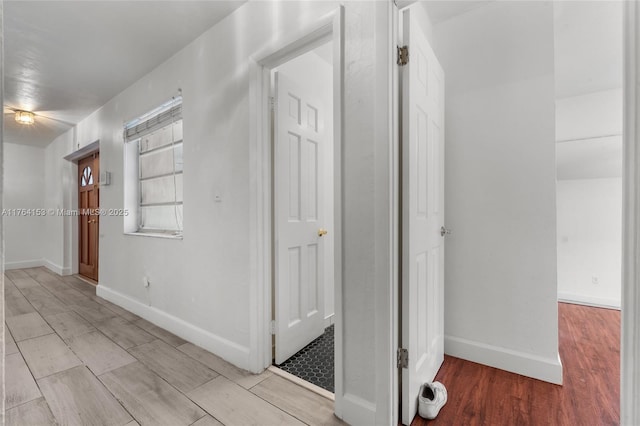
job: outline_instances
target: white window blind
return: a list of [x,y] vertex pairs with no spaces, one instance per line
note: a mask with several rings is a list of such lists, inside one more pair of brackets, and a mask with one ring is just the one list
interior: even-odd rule
[[126,124],[124,130],[125,142],[137,145],[139,180],[138,231],[143,232],[181,234],[183,227],[183,136],[182,113],[182,97],[177,97],[141,117]]

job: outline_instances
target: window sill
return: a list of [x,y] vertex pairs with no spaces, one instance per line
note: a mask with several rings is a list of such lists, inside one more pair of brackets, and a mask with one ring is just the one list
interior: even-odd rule
[[179,240],[183,240],[183,236],[181,235],[175,235],[163,233],[141,232],[126,232],[123,234],[130,236],[138,236],[156,238],[168,239]]

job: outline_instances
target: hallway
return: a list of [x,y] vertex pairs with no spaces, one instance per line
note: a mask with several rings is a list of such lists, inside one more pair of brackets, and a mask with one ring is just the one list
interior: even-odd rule
[[7,271],[5,275],[6,405],[6,425],[42,424],[163,425],[278,424],[342,424],[333,414],[333,402],[267,371],[257,376],[239,369],[210,353],[97,296],[93,286],[73,276],[61,277],[42,267]]

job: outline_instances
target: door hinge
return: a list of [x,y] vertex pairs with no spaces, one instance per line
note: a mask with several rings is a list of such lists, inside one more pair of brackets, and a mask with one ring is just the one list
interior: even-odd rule
[[271,336],[276,334],[276,323],[273,319],[271,322],[270,320],[270,324],[269,328]]
[[270,97],[269,100],[269,104],[271,109],[275,109],[276,105],[276,102],[275,97]]
[[401,47],[397,45],[397,65],[403,66],[408,64],[409,58],[409,50],[407,45]]
[[408,353],[407,349],[402,348],[398,348],[397,353],[397,367],[400,368],[408,368]]

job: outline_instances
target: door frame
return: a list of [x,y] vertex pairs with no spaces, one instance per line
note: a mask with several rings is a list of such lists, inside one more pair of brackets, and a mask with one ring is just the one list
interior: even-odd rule
[[[333,132],[326,129],[327,117],[333,117],[333,99],[325,105],[322,93],[309,87],[283,71],[279,67],[270,73],[272,79],[271,92],[272,123],[271,128],[273,160],[273,201],[273,264],[274,272],[272,291],[272,333],[275,333],[272,347],[274,360],[272,364],[276,367],[300,351],[314,340],[322,336],[327,328],[326,291],[333,275],[327,274],[329,264],[333,271],[333,256],[327,257],[327,249],[333,246],[333,207],[329,213],[326,202],[334,197],[327,197],[329,188],[332,188],[333,172],[333,156],[327,155],[328,142],[333,142]],[[290,130],[291,117],[286,117],[286,99],[278,97],[290,90],[297,91],[296,95],[301,97],[301,105],[311,102],[315,107],[320,108],[320,122],[325,124],[325,129],[309,129],[308,122],[296,120],[301,144],[298,152],[301,156],[302,165],[306,160],[303,142],[309,140],[309,132],[313,134],[319,148],[320,167],[316,167],[316,187],[319,197],[315,202],[320,206],[312,226],[308,221],[307,212],[301,207],[301,223],[293,224],[287,220],[283,223],[282,213],[288,208],[282,196],[287,193],[288,184],[283,182],[283,177],[288,175],[283,167],[287,167],[288,149],[279,147],[279,138]],[[317,297],[316,313],[309,318],[310,312],[303,313],[297,325],[287,324],[282,312],[288,312],[284,298],[292,285],[291,281],[283,278],[287,275],[282,263],[286,256],[282,249],[302,242],[293,243],[292,238],[307,239],[302,247],[311,242],[309,238],[313,240],[321,260],[316,262],[320,291]],[[301,276],[306,276],[302,269],[304,256],[301,252],[300,265]],[[329,236],[322,236],[319,231],[327,227]],[[278,241],[283,242],[284,237],[290,243],[278,245]],[[299,205],[306,205],[303,194]],[[304,184],[303,171],[299,167],[300,176]],[[307,268],[312,257],[307,253]],[[298,288],[300,298],[304,295],[302,288]],[[306,110],[302,108],[299,112],[303,118]],[[330,179],[326,168],[331,164]],[[290,233],[292,227],[299,229],[294,234]],[[333,74],[333,64],[326,73]],[[305,187],[301,184],[302,194]],[[333,318],[334,312],[329,312]],[[299,228],[305,228],[306,232]]]
[[249,63],[250,89],[249,95],[251,124],[250,129],[250,155],[252,191],[250,195],[250,212],[251,216],[250,233],[250,263],[252,267],[250,273],[250,282],[257,287],[250,290],[250,339],[249,362],[252,371],[259,372],[272,365],[272,340],[270,330],[272,314],[272,287],[274,283],[273,264],[275,253],[273,247],[273,156],[270,101],[271,91],[271,71],[278,66],[331,40],[333,44],[333,101],[334,231],[335,365],[335,414],[342,418],[343,372],[343,352],[342,343],[343,327],[342,304],[342,209],[341,197],[343,112],[344,58],[344,7],[340,6],[292,36],[250,58]]
[[640,124],[638,117],[640,110],[640,91],[638,87],[640,80],[640,8],[636,2],[625,2],[624,7],[623,38],[624,42],[623,53],[623,98],[623,212],[622,295],[621,318],[621,380],[620,397],[621,409],[621,425],[631,425],[640,424],[640,266],[638,262],[640,255]]
[[[63,157],[63,159],[71,163],[69,170],[65,170],[65,174],[73,184],[65,186],[63,205],[67,208],[77,210],[79,202],[78,197],[78,188],[74,183],[77,178],[78,173],[77,169],[79,160],[92,154],[100,151],[100,138],[82,147],[76,141],[77,137],[75,127],[73,133],[73,146],[76,150]],[[58,269],[61,275],[77,274],[79,271],[79,232],[78,221],[73,217],[69,216],[64,218],[64,259],[63,264],[69,265],[65,267],[60,266]]]

